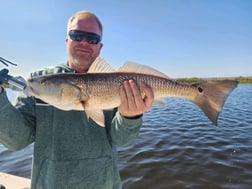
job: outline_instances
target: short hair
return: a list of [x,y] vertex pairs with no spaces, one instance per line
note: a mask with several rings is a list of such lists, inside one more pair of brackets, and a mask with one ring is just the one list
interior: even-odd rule
[[69,31],[71,26],[72,21],[78,16],[82,16],[87,15],[91,17],[95,18],[95,19],[97,22],[99,28],[102,34],[103,32],[103,27],[101,22],[97,16],[95,14],[88,11],[79,11],[77,12],[69,18],[67,25],[67,35]]

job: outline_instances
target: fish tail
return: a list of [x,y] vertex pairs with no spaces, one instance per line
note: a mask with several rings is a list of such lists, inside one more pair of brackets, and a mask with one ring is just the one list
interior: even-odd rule
[[217,125],[218,117],[226,100],[228,96],[232,91],[238,84],[238,82],[233,80],[222,80],[220,81],[207,81],[193,84],[192,86],[197,88],[197,94],[195,98],[191,99],[194,103],[198,105],[209,119],[213,122],[213,124]]

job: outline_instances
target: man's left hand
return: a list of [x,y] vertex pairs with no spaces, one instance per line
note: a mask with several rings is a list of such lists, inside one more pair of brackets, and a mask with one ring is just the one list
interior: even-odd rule
[[[130,118],[130,117],[134,117],[139,116],[146,112],[150,110],[154,100],[154,95],[152,89],[143,83],[140,85],[141,91],[133,80],[127,80],[123,82],[123,83],[120,87],[119,93],[120,95],[121,104],[119,106],[119,111],[122,116]],[[141,92],[142,90],[145,95],[143,99]]]

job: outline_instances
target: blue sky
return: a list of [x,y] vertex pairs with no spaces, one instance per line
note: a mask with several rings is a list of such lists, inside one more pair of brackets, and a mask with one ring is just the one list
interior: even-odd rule
[[[104,28],[103,42],[104,46],[100,55],[116,69],[126,61],[132,61],[151,66],[174,78],[179,77],[201,77],[252,76],[252,0],[246,0],[126,0],[122,1],[116,0],[10,0],[2,0],[0,10],[0,21],[1,25],[0,34],[0,56],[18,63],[18,67],[9,67],[11,74],[27,76],[29,72],[45,67],[51,66],[66,62],[67,58],[65,44],[67,19],[78,10],[88,10],[95,13],[102,21]],[[0,64],[0,68],[5,67]]]

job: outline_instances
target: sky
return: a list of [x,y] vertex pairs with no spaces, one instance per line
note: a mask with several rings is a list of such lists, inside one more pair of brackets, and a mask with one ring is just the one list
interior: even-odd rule
[[[252,0],[120,0],[23,0],[0,0],[1,4],[0,11],[0,56],[18,64],[17,68],[9,65],[10,74],[27,77],[30,72],[46,67],[67,62],[66,45],[66,28],[68,17],[80,10],[88,10],[96,14],[102,22],[104,27],[103,40],[104,45],[100,55],[117,70],[125,61],[130,61],[151,66],[172,78],[193,77],[229,77],[252,76]],[[0,64],[1,69],[6,66]]]

